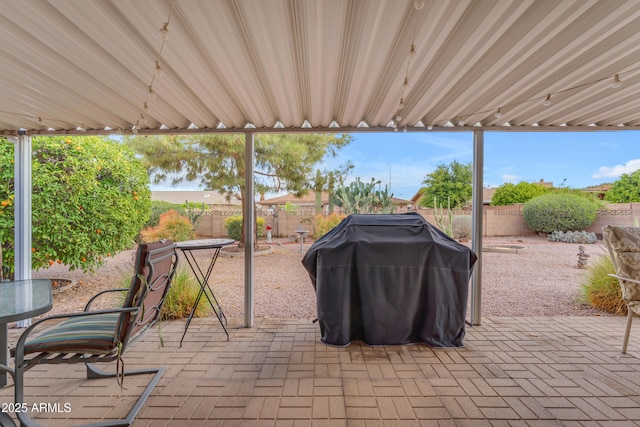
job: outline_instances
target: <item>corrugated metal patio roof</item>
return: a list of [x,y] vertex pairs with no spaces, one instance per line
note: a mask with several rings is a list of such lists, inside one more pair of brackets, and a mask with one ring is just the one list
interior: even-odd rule
[[[408,127],[456,130],[499,129],[640,129],[640,3],[636,0],[321,0],[134,0],[50,0],[0,1],[0,134],[36,133],[130,133],[234,131],[329,131],[380,130]],[[157,36],[167,22],[167,40]],[[616,89],[610,86],[617,78],[623,84]],[[541,105],[548,96],[551,105]]]

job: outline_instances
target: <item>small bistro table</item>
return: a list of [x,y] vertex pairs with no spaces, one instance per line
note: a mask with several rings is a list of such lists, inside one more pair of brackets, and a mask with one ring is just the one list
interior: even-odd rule
[[[9,281],[0,282],[0,364],[8,366],[9,357],[8,352],[8,323],[19,320],[22,320],[34,317],[49,311],[52,307],[52,296],[51,281],[48,279],[29,279],[25,280]],[[0,387],[6,386],[7,382],[7,373],[3,371],[0,375]]]
[[[181,346],[196,309],[203,295],[207,299],[229,340],[229,335],[226,327],[227,319],[209,283],[210,276],[221,249],[223,247],[235,242],[231,239],[204,239],[179,242],[176,243],[178,249],[182,251],[200,287],[199,291],[194,304],[186,322],[184,332],[180,342]],[[194,252],[205,250],[212,251],[211,257],[207,265],[204,261],[199,264],[195,257]]]

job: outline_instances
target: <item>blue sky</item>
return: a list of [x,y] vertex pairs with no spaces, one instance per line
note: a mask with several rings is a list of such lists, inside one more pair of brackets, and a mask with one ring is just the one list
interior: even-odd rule
[[[640,168],[640,131],[596,131],[588,132],[484,132],[484,186],[498,186],[506,182],[535,181],[543,179],[557,186],[563,184],[568,187],[579,188],[615,181],[622,173],[630,173]],[[339,152],[338,158],[326,162],[329,167],[351,160],[355,166],[348,181],[359,177],[365,181],[375,178],[385,184],[391,183],[391,191],[395,197],[410,199],[420,187],[425,175],[431,172],[440,164],[448,164],[454,160],[464,163],[473,162],[473,134],[465,132],[435,132],[413,133],[392,132],[388,133],[353,133],[353,142]]]
[[[616,180],[622,173],[630,173],[640,168],[640,131],[594,131],[584,132],[485,132],[484,186],[498,186],[506,182],[535,181],[542,179],[557,186],[563,185],[574,188],[582,188]],[[324,168],[333,169],[349,160],[356,166],[347,179],[347,183],[359,176],[364,182],[373,178],[382,181],[382,185],[391,183],[391,191],[395,197],[410,199],[422,185],[425,175],[431,172],[440,164],[448,164],[454,160],[465,163],[473,162],[473,134],[469,132],[423,132],[353,133],[353,142],[338,152],[338,157],[325,161]],[[197,183],[183,183],[179,188],[163,185],[155,185],[151,189],[162,190],[198,189]]]

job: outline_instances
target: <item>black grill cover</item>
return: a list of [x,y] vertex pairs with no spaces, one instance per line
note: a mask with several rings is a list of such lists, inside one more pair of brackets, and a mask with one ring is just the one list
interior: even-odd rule
[[424,342],[435,347],[460,347],[465,333],[465,317],[468,295],[468,284],[477,256],[472,250],[450,238],[416,213],[385,215],[350,215],[311,246],[301,262],[309,274],[317,296],[318,319],[324,344],[344,346],[356,339],[371,345],[385,345]]

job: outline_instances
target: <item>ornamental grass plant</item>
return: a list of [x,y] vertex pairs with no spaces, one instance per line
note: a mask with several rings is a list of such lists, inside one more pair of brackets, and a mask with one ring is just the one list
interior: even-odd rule
[[[166,297],[160,317],[160,321],[180,319],[184,319],[188,317],[196,300],[200,287],[192,273],[185,265],[178,265],[172,280],[171,286]],[[200,301],[193,317],[206,317],[212,312],[205,296],[203,296]],[[124,289],[129,289],[131,278],[123,274],[120,286]],[[122,291],[122,298],[126,297],[126,291]]]
[[[185,266],[178,266],[162,310],[161,317],[162,320],[170,320],[187,318],[191,311],[196,300],[200,287],[194,277],[192,272]],[[205,317],[209,315],[212,308],[208,305],[207,298],[203,295],[194,314],[194,317]]]
[[583,295],[585,302],[596,308],[608,313],[619,315],[627,315],[626,305],[622,297],[620,286],[617,279],[607,275],[609,274],[615,274],[615,269],[609,256],[602,254],[592,260],[589,264],[588,273],[586,277],[586,282],[582,284]]

